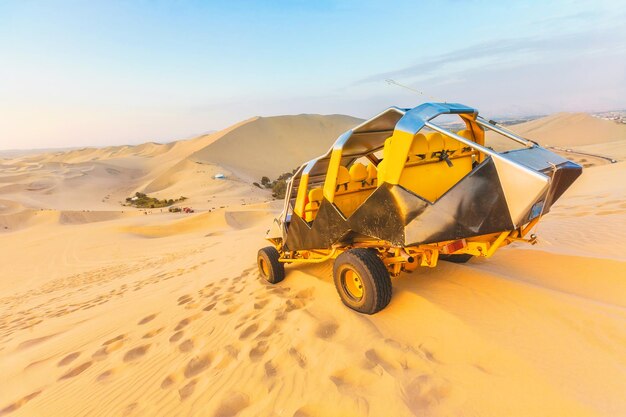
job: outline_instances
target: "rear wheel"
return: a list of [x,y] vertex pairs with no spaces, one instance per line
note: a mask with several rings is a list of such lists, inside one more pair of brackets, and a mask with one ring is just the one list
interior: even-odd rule
[[257,259],[257,263],[260,275],[267,281],[273,284],[275,284],[282,281],[285,277],[284,264],[279,261],[280,255],[277,249],[272,246],[268,246],[259,250]]
[[474,255],[466,254],[455,254],[451,255],[439,255],[439,259],[444,261],[456,263],[465,263],[469,261],[473,256]]
[[382,261],[373,250],[361,248],[347,250],[336,258],[333,269],[335,286],[343,303],[350,308],[356,311],[367,314],[373,314],[381,310],[388,305],[391,299],[392,291],[391,280],[387,269]]

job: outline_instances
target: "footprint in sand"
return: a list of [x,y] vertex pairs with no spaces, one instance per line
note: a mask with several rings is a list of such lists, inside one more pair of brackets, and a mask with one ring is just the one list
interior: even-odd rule
[[428,361],[439,364],[442,364],[442,361],[437,358],[434,353],[432,349],[426,347],[422,344],[420,344],[418,348],[423,354]]
[[268,341],[264,340],[260,340],[250,351],[249,356],[252,361],[257,361],[261,359],[269,349],[269,345]]
[[216,305],[216,303],[214,302],[210,304],[203,308],[204,311],[209,311],[213,310]]
[[443,378],[432,375],[420,375],[404,387],[405,396],[404,401],[408,408],[413,411],[427,414],[430,407],[435,406],[442,403],[446,398],[450,396],[452,389],[452,384]]
[[306,300],[297,298],[295,299],[286,301],[286,306],[285,311],[288,312],[299,309],[303,308],[306,304]]
[[247,338],[255,332],[257,331],[259,326],[258,323],[253,323],[255,324],[252,324],[242,331],[239,337],[240,341]]
[[267,284],[268,288],[268,292],[275,294],[276,294],[281,297],[286,297],[285,293],[289,292],[291,290],[287,287],[280,287],[270,286],[273,284]]
[[150,344],[146,344],[132,349],[127,352],[126,353],[123,358],[124,363],[125,362],[130,362],[138,359],[142,357],[146,354],[149,349],[151,345]]
[[62,380],[74,377],[80,374],[90,367],[93,363],[93,361],[88,361],[72,369],[60,377],[59,380]]
[[279,329],[279,328],[276,324],[272,323],[264,330],[255,337],[255,339],[261,339],[269,337],[275,334]]
[[278,310],[275,317],[275,321],[282,321],[286,320],[288,316],[287,311],[283,310]]
[[157,315],[156,313],[145,317],[138,322],[138,325],[143,325],[155,319]]
[[178,331],[172,335],[169,339],[170,342],[173,343],[177,342],[179,340],[183,337],[184,333],[184,331]]
[[177,331],[181,330],[187,326],[193,321],[198,318],[198,317],[197,313],[196,315],[190,316],[180,321],[177,325],[174,330]]
[[307,365],[307,361],[306,356],[305,356],[299,352],[296,348],[292,347],[289,350],[289,352],[290,356],[295,360],[300,367],[304,369]]
[[96,381],[100,382],[104,382],[108,380],[115,374],[116,370],[112,369],[110,369],[101,373],[96,379]]
[[186,378],[190,378],[194,377],[204,371],[210,366],[212,358],[209,354],[204,354],[204,355],[193,357],[187,364],[184,370],[184,375]]
[[258,310],[262,309],[269,303],[269,299],[264,299],[266,300],[261,300],[255,303],[254,304],[254,309]]
[[231,305],[231,306],[219,312],[220,315],[226,315],[231,314],[238,310],[239,306],[237,305]]
[[53,334],[37,338],[28,340],[22,342],[18,345],[17,350],[20,350],[34,346],[43,342],[57,335],[59,333],[54,333],[56,334]]
[[241,392],[234,392],[227,396],[227,397],[220,405],[212,417],[233,417],[237,415],[242,410],[249,406],[250,402],[249,396]]
[[271,361],[267,361],[264,365],[264,367],[265,373],[267,377],[275,377],[277,374],[277,368],[275,364]]
[[313,298],[313,295],[315,290],[314,286],[306,289],[302,290],[297,293],[296,292],[295,298],[300,299],[309,300]]
[[185,295],[178,298],[178,305],[182,305],[191,302],[193,299],[194,298],[190,295]]
[[166,328],[162,327],[150,331],[143,335],[142,338],[145,339],[151,338],[161,333],[161,332]]
[[193,380],[189,382],[178,391],[181,401],[182,401],[191,396],[194,392],[197,381]]
[[69,354],[62,359],[58,362],[57,366],[62,367],[60,366],[65,366],[69,364],[79,357],[81,353],[79,352],[76,352]]
[[129,404],[122,410],[122,416],[127,416],[131,414],[136,410],[140,403],[134,402]]
[[7,414],[8,414],[17,410],[34,398],[38,396],[42,391],[41,390],[32,393],[18,400],[4,408],[0,410],[0,416]]
[[401,363],[393,356],[389,350],[379,350],[372,348],[365,352],[365,356],[369,361],[372,367],[379,365],[386,371],[389,373],[392,373],[402,367]]
[[179,346],[179,350],[182,352],[187,352],[191,351],[194,347],[194,341],[191,339],[186,339],[186,340],[182,342]]
[[316,330],[316,336],[323,339],[331,339],[336,333],[339,327],[337,323],[331,322],[325,322],[320,324]]
[[92,355],[92,359],[97,360],[102,360],[106,358],[110,353],[120,349],[125,343],[125,338],[117,339],[114,341],[108,341],[97,351]]
[[169,375],[165,377],[165,378],[161,383],[161,389],[167,389],[173,385],[179,379],[175,377],[177,376],[171,375]]
[[123,339],[127,336],[124,334],[122,334],[104,342],[103,345],[108,345]]
[[239,349],[236,347],[232,345],[226,345],[225,348],[226,352],[232,357],[236,359],[238,357],[239,353]]

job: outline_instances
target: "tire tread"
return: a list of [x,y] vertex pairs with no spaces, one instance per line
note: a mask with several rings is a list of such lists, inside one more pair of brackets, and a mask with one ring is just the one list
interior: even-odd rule
[[[339,265],[345,262],[350,262],[352,257],[356,258],[369,273],[372,277],[374,284],[375,300],[375,304],[373,309],[369,311],[362,311],[368,314],[373,314],[381,310],[388,305],[392,297],[392,286],[388,271],[383,262],[373,250],[365,248],[355,248],[343,253],[336,259],[340,261],[334,265]],[[345,261],[339,258],[347,258]]]
[[271,270],[270,275],[267,279],[267,281],[273,284],[279,283],[284,280],[285,276],[284,263],[279,262],[280,254],[276,248],[272,246],[268,246],[259,250],[258,257],[264,257],[269,264]]

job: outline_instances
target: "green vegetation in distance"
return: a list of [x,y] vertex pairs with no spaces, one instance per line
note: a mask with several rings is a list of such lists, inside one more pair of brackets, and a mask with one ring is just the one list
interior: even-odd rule
[[183,201],[187,199],[186,197],[182,196],[177,199],[166,199],[160,200],[156,198],[147,196],[145,193],[136,192],[134,197],[130,197],[126,198],[126,205],[127,205],[139,208],[158,208],[170,206],[175,203]]
[[276,180],[272,181],[266,176],[261,177],[261,185],[255,182],[254,185],[260,188],[264,187],[268,189],[272,189],[272,193],[273,197],[279,199],[284,199],[287,187],[287,183],[295,173],[297,170],[297,168],[290,172],[284,173],[279,176]]

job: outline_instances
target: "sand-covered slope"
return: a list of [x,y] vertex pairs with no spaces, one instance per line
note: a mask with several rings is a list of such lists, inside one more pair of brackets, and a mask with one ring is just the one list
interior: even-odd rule
[[[61,152],[45,152],[0,160],[0,198],[18,202],[26,207],[37,209],[74,210],[122,210],[120,203],[136,192],[144,192],[158,198],[173,199],[184,196],[189,199],[184,203],[202,209],[212,209],[228,205],[266,201],[270,196],[268,191],[259,189],[251,184],[264,175],[274,178],[286,171],[290,171],[304,161],[326,151],[339,134],[357,124],[360,120],[345,116],[298,115],[249,119],[218,132],[167,144],[147,143],[135,146],[118,146],[102,148],[84,148]],[[225,174],[227,179],[214,179],[217,173]]]
[[[538,245],[512,244],[487,260],[475,259],[464,265],[444,263],[395,278],[391,305],[374,316],[363,316],[343,307],[333,287],[331,262],[313,266],[287,268],[287,279],[274,287],[259,280],[255,263],[257,249],[268,244],[262,238],[282,202],[269,200],[269,195],[236,175],[260,177],[256,163],[279,164],[274,175],[327,149],[334,139],[329,132],[347,130],[356,119],[341,119],[337,126],[324,126],[317,115],[247,120],[222,132],[170,144],[54,152],[0,160],[0,416],[277,416],[300,417],[367,416],[626,416],[626,314],[626,185],[626,162],[589,167],[533,232],[539,235]],[[144,212],[119,206],[118,201],[138,190],[164,198],[186,195],[199,212],[193,214]],[[286,147],[294,154],[281,160],[274,154],[243,153],[235,162],[211,160],[211,153],[228,158],[239,145],[252,146],[255,125],[265,145]],[[624,155],[623,138],[612,142],[581,145],[575,149]],[[306,125],[321,135],[294,142],[294,136]],[[569,146],[554,123],[546,126],[563,146]],[[227,180],[214,180],[215,172],[227,173]]]
[[[626,125],[607,120],[600,119],[585,113],[559,113],[515,125],[507,126],[507,128],[525,138],[533,140],[584,166],[589,166],[609,162],[593,156],[598,155],[623,160],[626,153],[624,149],[626,142]],[[491,147],[500,152],[513,149],[518,149],[523,146],[490,131],[486,135],[486,145]],[[592,155],[583,154],[588,153]]]
[[360,123],[360,119],[342,115],[297,115],[293,116],[261,117],[253,119],[228,133],[213,143],[192,155],[191,160],[214,163],[226,167],[241,176],[252,181],[258,181],[263,175],[273,179],[286,172],[290,172],[305,162],[326,152],[339,135]]
[[626,125],[594,117],[586,113],[556,113],[556,114],[512,126],[511,129],[524,137],[534,140],[543,145],[565,147],[571,147],[626,140]]
[[[589,169],[538,226],[538,246],[513,245],[500,250],[492,259],[462,265],[442,263],[435,269],[423,268],[395,279],[392,303],[378,315],[362,316],[342,306],[331,281],[332,263],[306,267],[289,267],[286,280],[275,287],[259,281],[254,259],[268,224],[281,203],[235,207],[191,215],[152,214],[84,222],[77,213],[65,223],[50,219],[0,237],[0,415],[16,416],[298,416],[448,416],[452,415],[509,416],[617,416],[626,414],[626,260],[623,249],[626,236],[626,189],[617,179],[626,175],[624,162]],[[21,206],[4,201],[1,209],[8,214],[20,212]]]

